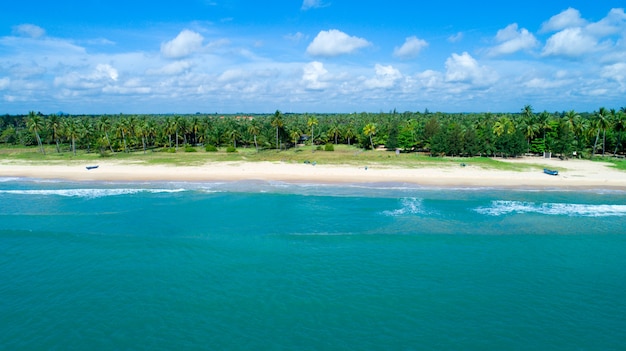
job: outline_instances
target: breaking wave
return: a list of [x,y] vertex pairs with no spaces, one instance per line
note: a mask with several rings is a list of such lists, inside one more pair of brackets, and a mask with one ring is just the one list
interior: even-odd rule
[[174,193],[186,191],[185,189],[140,189],[134,188],[102,189],[91,189],[88,188],[84,189],[39,189],[33,190],[29,189],[25,190],[0,190],[0,194],[25,195],[52,196],[74,197],[85,198],[97,198],[111,196],[130,195],[140,193]]
[[424,208],[423,201],[421,198],[414,198],[403,198],[400,200],[401,206],[400,208],[393,210],[388,210],[381,212],[385,215],[390,216],[399,216],[411,214],[425,214],[426,212]]
[[485,207],[481,207],[474,210],[478,213],[493,216],[499,216],[514,213],[531,213],[549,215],[561,215],[570,216],[593,217],[626,216],[626,205],[616,205],[602,204],[598,205],[582,204],[554,203],[540,203],[513,201],[508,201],[498,200],[492,202],[491,206]]

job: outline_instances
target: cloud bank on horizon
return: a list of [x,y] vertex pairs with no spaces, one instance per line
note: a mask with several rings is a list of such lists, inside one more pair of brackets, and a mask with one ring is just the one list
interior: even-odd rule
[[[528,13],[510,11],[491,14],[498,18],[485,26],[479,16],[461,16],[467,9],[459,8],[457,13],[423,4],[388,4],[384,10],[352,1],[340,4],[317,0],[306,0],[296,5],[254,5],[233,1],[194,0],[194,8],[175,7],[157,8],[142,16],[141,0],[131,18],[115,17],[115,0],[109,11],[101,7],[99,17],[76,20],[94,8],[84,8],[69,1],[61,3],[78,8],[73,15],[44,16],[45,8],[30,14],[18,4],[0,4],[0,113],[24,113],[28,111],[80,113],[195,113],[271,112],[277,109],[286,112],[339,112],[418,111],[426,109],[447,112],[517,112],[527,103],[539,110],[558,111],[569,110],[592,111],[600,107],[618,108],[626,104],[626,12],[618,6],[601,9],[594,5],[572,7],[556,4],[540,12],[538,6]],[[355,12],[345,16],[349,7]]]

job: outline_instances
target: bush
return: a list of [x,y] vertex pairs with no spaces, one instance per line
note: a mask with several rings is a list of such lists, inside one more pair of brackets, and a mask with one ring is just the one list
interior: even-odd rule
[[176,149],[172,147],[168,148],[167,149],[166,147],[165,152],[170,153],[176,153]]
[[207,144],[205,147],[205,151],[208,152],[217,152],[218,150],[216,146],[211,144]]
[[318,145],[315,150],[318,151],[322,151],[323,149],[324,148],[320,145]]
[[237,152],[236,148],[233,146],[228,146],[226,150],[227,153],[233,153]]
[[185,152],[197,152],[197,151],[194,147],[190,145],[186,145],[184,149]]
[[324,148],[325,151],[334,151],[334,145],[330,143],[327,143]]

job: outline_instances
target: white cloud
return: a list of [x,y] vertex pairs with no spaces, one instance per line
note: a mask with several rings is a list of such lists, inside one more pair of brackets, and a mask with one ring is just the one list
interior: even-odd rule
[[372,78],[365,81],[365,86],[368,88],[389,88],[395,85],[396,82],[402,78],[402,75],[399,70],[396,69],[391,66],[384,66],[376,63],[375,68],[376,77]]
[[181,58],[189,55],[201,49],[203,40],[204,40],[203,36],[196,32],[188,30],[184,30],[179,33],[177,37],[170,41],[166,42],[161,45],[161,53],[168,58]]
[[13,32],[18,35],[23,36],[34,38],[38,38],[44,36],[46,31],[42,28],[38,26],[31,24],[22,24],[17,26],[13,27]]
[[626,63],[621,62],[615,64],[604,67],[602,71],[602,77],[610,80],[614,80],[618,82],[621,88],[621,92],[626,91]]
[[443,82],[443,77],[441,73],[433,70],[427,70],[417,74],[415,77],[421,86],[430,89],[434,89],[440,87]]
[[484,86],[493,83],[497,80],[497,74],[484,66],[480,66],[477,61],[466,52],[465,52],[460,55],[454,53],[446,60],[445,64],[446,68],[445,79],[446,82],[462,83],[466,83],[480,86]]
[[623,9],[619,9],[612,9],[607,16],[598,22],[592,23],[585,27],[586,31],[592,35],[599,36],[607,36],[619,33],[626,33],[626,15]]
[[301,10],[305,10],[304,11],[314,8],[318,8],[328,6],[325,4],[320,0],[303,0],[302,7],[301,5]]
[[332,29],[328,31],[320,31],[318,34],[310,44],[307,49],[307,53],[314,56],[323,56],[330,57],[352,53],[364,47],[371,45],[367,40],[353,36],[350,36],[345,33],[335,29]]
[[619,50],[615,43],[616,38],[611,36],[619,35],[626,32],[626,15],[623,9],[611,9],[609,13],[604,18],[597,22],[589,23],[581,18],[578,11],[571,8],[554,17],[549,22],[545,23],[543,29],[546,31],[558,30],[558,32],[551,36],[547,41],[542,53],[543,56],[562,56],[573,58],[596,52],[604,52],[607,54],[614,55],[616,50]]
[[568,8],[568,9],[552,17],[548,21],[543,23],[541,28],[541,32],[548,32],[559,31],[568,28],[574,27],[578,27],[582,26],[586,24],[585,20],[581,18],[581,13],[577,10],[572,8]]
[[109,64],[98,64],[93,71],[87,74],[81,74],[77,72],[72,72],[63,76],[59,76],[54,79],[54,86],[60,86],[76,89],[95,89],[100,88],[110,83],[117,81],[119,76],[118,71]]
[[284,36],[285,38],[286,39],[297,43],[304,39],[305,39],[305,35],[303,33],[299,32],[298,32],[294,34],[289,34]]
[[192,65],[189,61],[177,61],[168,64],[160,68],[156,69],[150,69],[146,71],[147,74],[154,75],[176,75],[184,72],[190,69]]
[[542,53],[543,56],[561,56],[576,57],[586,53],[592,52],[596,50],[597,42],[596,38],[585,33],[580,27],[564,29],[563,30],[555,34],[548,39]]
[[490,49],[488,53],[492,56],[511,54],[523,50],[529,50],[539,45],[539,43],[535,37],[525,28],[518,29],[517,23],[514,23],[498,31],[496,37],[496,41],[500,43],[500,44]]
[[447,40],[452,43],[455,43],[460,41],[463,39],[464,35],[462,32],[459,32],[453,35],[449,36]]
[[10,79],[6,77],[0,79],[0,90],[3,90],[9,87],[10,81]]
[[404,44],[400,47],[396,47],[394,50],[394,56],[399,57],[405,59],[413,58],[417,56],[422,49],[428,46],[428,44],[425,40],[417,38],[416,36],[407,37]]
[[305,65],[303,68],[302,80],[304,84],[306,89],[315,90],[319,90],[327,88],[329,85],[326,80],[328,77],[328,71],[324,67],[323,63],[317,61],[313,61]]

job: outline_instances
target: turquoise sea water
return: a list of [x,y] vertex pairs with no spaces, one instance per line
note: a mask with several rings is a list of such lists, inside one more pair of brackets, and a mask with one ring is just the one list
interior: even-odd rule
[[434,189],[395,184],[345,185],[341,186],[258,182],[193,183],[74,183],[5,178],[0,181],[0,350],[175,350],[624,350],[626,337],[626,193],[617,191],[517,191],[493,189]]

